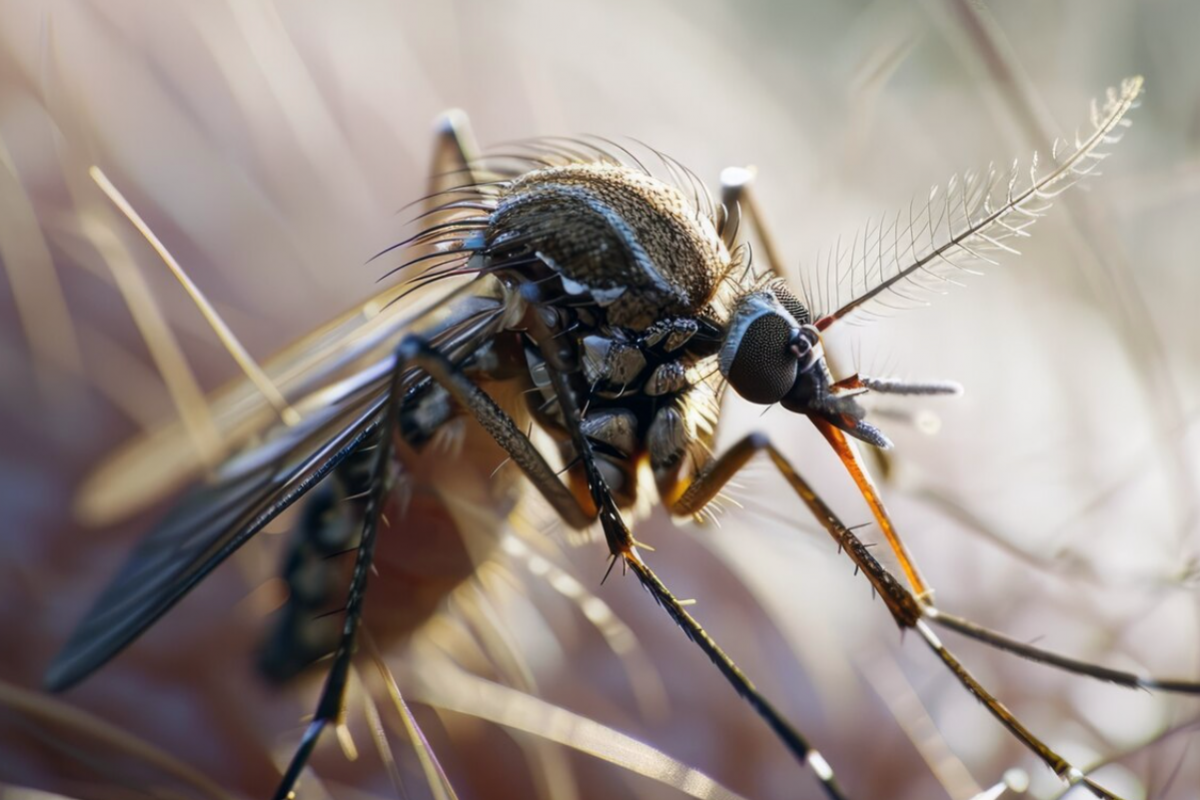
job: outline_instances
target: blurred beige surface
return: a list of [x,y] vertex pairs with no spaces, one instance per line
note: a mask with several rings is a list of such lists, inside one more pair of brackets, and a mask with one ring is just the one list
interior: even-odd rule
[[[0,780],[85,797],[197,796],[142,755],[118,755],[113,734],[76,733],[63,749],[59,707],[27,692],[151,517],[103,531],[80,528],[70,517],[71,490],[116,443],[175,414],[107,267],[124,250],[148,281],[206,390],[237,377],[236,368],[159,261],[86,178],[87,165],[102,166],[260,358],[374,292],[381,265],[364,263],[403,232],[401,206],[421,195],[433,116],[449,106],[466,108],[484,145],[554,133],[631,136],[666,151],[713,183],[722,166],[755,164],[762,206],[792,267],[811,270],[818,253],[961,171],[1021,157],[1086,124],[1089,101],[1131,73],[1146,76],[1146,98],[1101,176],[1063,200],[1016,257],[925,307],[829,337],[846,368],[962,381],[967,395],[927,406],[941,420],[936,436],[881,417],[897,446],[885,496],[944,607],[1054,649],[1117,667],[1200,678],[1196,585],[1197,244],[1200,213],[1200,73],[1193,51],[1200,10],[1190,3],[1005,2],[984,18],[956,3],[492,3],[84,3],[0,1],[0,414],[0,627],[1,631]],[[765,465],[753,465],[719,527],[672,526],[657,513],[637,533],[658,548],[651,562],[723,645],[831,761],[851,798],[965,798],[1015,765],[1031,771],[1033,797],[1056,797],[1060,786],[973,701],[914,639],[902,641],[884,610]],[[748,797],[818,797],[817,787],[629,578],[598,585],[605,565],[602,545],[564,546],[576,579],[631,627],[670,698],[666,714],[648,714],[604,639],[519,557],[509,562],[529,599],[498,589],[500,628],[528,661],[542,697],[642,740]],[[276,694],[259,685],[250,660],[262,623],[247,596],[276,558],[263,552],[221,570],[127,653],[59,701],[151,743],[233,796],[264,797],[314,698],[314,686]],[[970,666],[1037,733],[1081,766],[1116,757],[1096,778],[1126,797],[1193,798],[1200,783],[1192,699],[1112,689],[945,636]],[[415,709],[460,797],[523,796],[541,783],[551,795],[681,797],[674,789],[460,714]],[[730,402],[722,442],[765,426],[852,524],[869,517],[805,421]],[[332,796],[396,796],[352,705],[361,760],[349,765],[328,735],[317,768]],[[396,651],[390,663],[413,692],[429,654]],[[390,732],[411,795],[424,796],[408,744]],[[915,740],[938,760],[940,779],[922,758]]]

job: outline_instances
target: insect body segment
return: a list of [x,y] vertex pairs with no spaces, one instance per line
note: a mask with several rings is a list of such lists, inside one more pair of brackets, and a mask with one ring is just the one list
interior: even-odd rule
[[[272,635],[263,646],[259,659],[259,670],[270,680],[280,683],[289,680],[314,661],[332,652],[337,645],[338,620],[324,614],[343,599],[344,583],[339,556],[358,547],[371,479],[372,449],[363,448],[353,454],[306,497],[303,509],[282,569],[282,577],[287,587],[287,602],[278,614]],[[393,475],[401,468],[393,459]],[[395,477],[387,479],[390,485],[395,483]]]
[[[459,264],[494,276],[527,306],[522,320],[509,331],[521,340],[534,392],[530,396],[530,412],[558,441],[577,496],[590,505],[552,374],[563,375],[588,437],[597,445],[597,460],[621,508],[629,508],[638,497],[637,464],[648,457],[651,438],[657,444],[652,459],[659,473],[681,464],[696,435],[707,435],[715,422],[718,377],[714,358],[725,321],[733,260],[711,216],[693,207],[681,190],[634,167],[601,161],[518,170],[495,191],[493,185],[480,185],[476,204],[491,204],[493,212],[466,236],[452,228],[440,237],[440,246],[472,251]],[[710,422],[685,434],[677,423],[681,408],[706,408]],[[447,207],[463,202],[456,194]]]
[[627,165],[592,163],[537,169],[515,179],[505,190],[491,219],[488,236],[489,250],[502,261],[513,247],[519,253],[533,254],[561,274],[563,291],[569,296],[588,295],[603,311],[607,324],[641,332],[666,315],[695,314],[711,301],[730,264],[730,254],[718,237],[713,220],[691,207],[679,189]]

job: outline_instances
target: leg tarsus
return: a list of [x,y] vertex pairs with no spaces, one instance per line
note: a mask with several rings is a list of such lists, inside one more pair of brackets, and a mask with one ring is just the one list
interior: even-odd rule
[[[846,526],[800,476],[791,464],[763,433],[752,433],[733,445],[728,451],[707,465],[705,469],[680,491],[670,506],[674,514],[690,514],[705,504],[756,454],[764,451],[814,516],[869,580],[873,588],[884,600],[901,630],[914,628],[961,684],[1018,740],[1061,778],[1071,784],[1082,784],[1096,796],[1108,800],[1121,799],[1093,781],[1040,740],[1022,724],[994,696],[990,694],[940,641],[925,619],[938,623],[940,612],[930,604],[920,602],[869,552],[869,548]],[[668,608],[679,624],[684,624],[676,612]]]
[[289,800],[295,796],[294,789],[304,768],[310,757],[320,736],[329,721],[324,719],[314,719],[307,727],[301,742],[286,770],[279,786],[272,800]]
[[721,233],[728,246],[732,244],[744,222],[750,227],[759,241],[761,258],[776,277],[782,279],[786,278],[782,260],[774,239],[758,208],[752,184],[756,174],[755,168],[730,167],[721,171],[721,199],[725,212]]
[[934,623],[968,637],[1034,662],[1048,665],[1066,671],[1127,688],[1195,695],[1200,693],[1200,682],[1174,679],[1162,679],[1109,668],[1060,655],[1025,643],[961,617],[950,614],[930,605],[925,608],[925,618]]
[[798,760],[806,764],[821,782],[822,789],[830,800],[846,800],[829,763],[807,741],[773,706],[708,634],[635,551],[624,556],[624,562],[637,576],[642,585],[685,633],[708,657],[740,696],[755,710]]
[[326,678],[313,720],[289,765],[275,794],[276,800],[286,800],[292,796],[295,784],[325,726],[341,714],[355,642],[355,634],[361,618],[368,579],[371,570],[375,543],[385,498],[392,487],[387,473],[393,454],[391,440],[399,407],[400,385],[406,363],[398,356],[392,371],[389,399],[382,412],[383,416],[378,434],[377,451],[368,481],[370,488],[363,516],[363,527],[353,572],[347,594],[346,615],[341,637]]
[[596,464],[593,450],[580,425],[581,415],[565,374],[551,367],[549,373],[559,399],[562,414],[583,468],[612,556],[606,578],[619,557],[624,567],[633,571],[643,586],[684,632],[708,657],[735,690],[769,726],[797,759],[808,766],[818,778],[826,795],[832,800],[846,800],[828,763],[761,693],[654,573],[638,552],[638,544],[627,527]]
[[429,210],[444,199],[441,195],[449,190],[459,187],[473,185],[480,182],[471,165],[477,157],[478,152],[467,114],[460,109],[449,109],[438,116],[435,122],[435,142],[427,194],[431,197]]
[[552,507],[558,516],[573,528],[581,529],[588,527],[594,519],[562,482],[539,451],[535,448],[527,435],[504,410],[458,368],[420,336],[409,333],[397,348],[397,358],[422,369],[437,383],[444,387],[475,419],[521,470]]

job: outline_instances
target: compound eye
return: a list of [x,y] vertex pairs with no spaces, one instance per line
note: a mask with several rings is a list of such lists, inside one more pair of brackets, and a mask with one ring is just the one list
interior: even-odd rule
[[798,361],[792,346],[796,343],[798,330],[795,320],[783,309],[772,295],[766,292],[753,294],[738,304],[729,332],[720,352],[720,368],[732,387],[745,399],[758,404],[773,404],[782,399],[792,387],[797,377]]

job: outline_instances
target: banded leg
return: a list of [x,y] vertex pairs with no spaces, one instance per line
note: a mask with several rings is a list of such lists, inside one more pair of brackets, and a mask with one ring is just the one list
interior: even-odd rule
[[720,177],[721,189],[721,201],[724,211],[720,233],[727,246],[732,246],[744,222],[752,229],[761,247],[760,255],[777,278],[786,279],[782,259],[773,237],[762,219],[752,187],[755,172],[752,168],[730,167],[723,170]]
[[426,211],[432,210],[444,200],[439,201],[438,195],[442,195],[449,190],[479,182],[471,167],[478,153],[467,115],[462,110],[452,109],[440,115],[435,123],[435,141],[428,187],[429,199],[426,204]]
[[998,633],[945,613],[928,603],[918,601],[870,552],[852,531],[847,528],[765,435],[756,433],[745,437],[712,462],[689,483],[680,486],[674,497],[668,500],[672,513],[692,516],[709,503],[754,455],[764,452],[813,515],[871,583],[902,629],[915,629],[961,684],[974,696],[1023,744],[1065,781],[1072,785],[1082,784],[1098,797],[1112,799],[1117,796],[1090,779],[1028,730],[1006,707],[990,694],[942,643],[927,623],[933,622],[1035,661],[1133,688],[1157,689],[1188,694],[1200,693],[1200,683],[1155,679],[1100,667],[1060,656],[1013,640]]
[[[557,475],[526,435],[497,404],[444,356],[418,337],[409,336],[398,350],[399,359],[422,369],[451,393],[501,446],[566,523],[577,528],[585,527],[599,518],[615,559],[620,558],[638,577],[642,584],[685,632],[709,657],[733,687],[767,723],[797,758],[811,767],[831,800],[845,800],[828,763],[771,704],[687,611],[642,559],[596,465],[589,441],[580,431],[575,439],[594,503],[594,508],[584,508]],[[574,435],[578,429],[578,409],[573,407],[572,396],[560,382],[557,387],[569,428]],[[561,379],[561,374],[551,369],[551,376]]]
[[352,454],[306,496],[301,517],[287,549],[280,574],[287,586],[287,601],[274,615],[274,629],[259,651],[258,666],[260,674],[278,685],[289,681],[316,661],[332,654],[339,638],[336,621],[323,614],[343,591],[341,561],[334,557],[357,548],[366,500],[372,484],[373,450],[364,447]]
[[377,533],[387,495],[392,487],[389,471],[393,462],[393,437],[399,405],[401,381],[404,372],[403,363],[398,358],[391,377],[388,401],[383,410],[378,434],[374,442],[375,454],[368,478],[369,490],[363,512],[362,532],[347,596],[342,632],[312,720],[283,776],[273,800],[287,800],[293,796],[293,789],[324,728],[340,716],[352,660],[355,637],[361,619],[368,577],[371,567]]
[[[399,412],[399,388],[402,375],[408,367],[402,358],[397,358],[392,377],[391,394],[384,410],[373,459],[368,448],[351,457],[354,471],[360,473],[348,482],[354,488],[345,494],[355,497],[355,521],[362,529],[345,608],[345,620],[315,714],[276,791],[276,800],[289,797],[324,728],[340,715],[353,651],[355,633],[361,617],[363,600],[382,508],[392,483],[393,453],[391,442]],[[435,122],[435,142],[424,212],[433,214],[443,203],[446,190],[476,182],[470,164],[476,150],[465,113],[451,109]],[[294,620],[286,619],[264,651],[264,664],[279,679],[287,678],[319,653],[295,654],[298,645],[292,643],[286,651],[281,643],[299,629]],[[329,497],[318,494],[310,498],[304,517],[321,517],[322,504],[328,505]],[[331,523],[314,519],[308,528],[329,527]],[[289,562],[299,558],[299,552],[289,554]],[[303,613],[303,608],[291,616]]]

